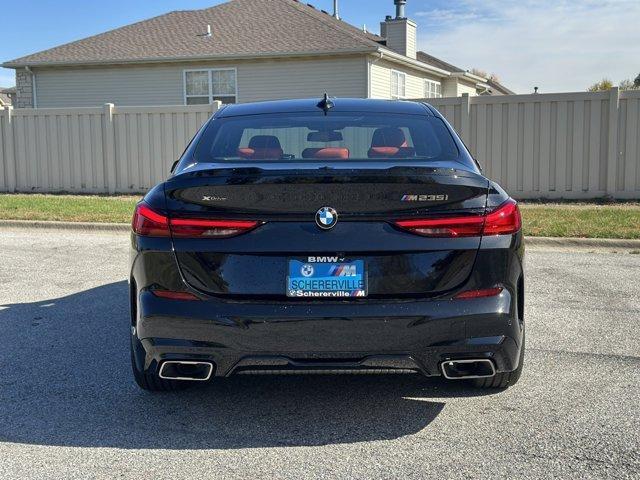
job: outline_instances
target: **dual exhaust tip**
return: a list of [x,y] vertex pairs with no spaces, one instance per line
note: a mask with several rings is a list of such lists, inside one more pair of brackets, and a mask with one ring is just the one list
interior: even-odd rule
[[472,379],[493,377],[496,373],[495,367],[492,361],[488,359],[465,359],[461,360],[452,360],[441,363],[441,369],[443,374],[446,379]]
[[160,378],[167,380],[196,381],[208,381],[211,377],[214,371],[214,364],[211,362],[189,361],[166,361],[162,363],[159,374]]

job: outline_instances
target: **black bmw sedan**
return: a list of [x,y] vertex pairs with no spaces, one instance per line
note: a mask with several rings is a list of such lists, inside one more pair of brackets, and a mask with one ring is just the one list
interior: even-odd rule
[[350,99],[280,101],[226,106],[217,112],[197,133],[165,181],[151,189],[136,208],[132,223],[130,285],[131,321],[131,355],[134,377],[141,388],[154,391],[175,390],[191,384],[238,374],[293,373],[415,373],[466,381],[480,388],[503,388],[515,384],[522,373],[524,352],[524,247],[519,207],[500,186],[483,176],[480,168],[446,120],[432,107],[425,103]]

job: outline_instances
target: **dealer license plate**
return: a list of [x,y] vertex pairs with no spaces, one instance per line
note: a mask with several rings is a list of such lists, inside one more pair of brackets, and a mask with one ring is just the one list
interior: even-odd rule
[[363,260],[315,262],[308,262],[292,259],[289,263],[286,288],[288,297],[317,297],[321,298],[342,297],[365,297],[367,293],[365,265]]

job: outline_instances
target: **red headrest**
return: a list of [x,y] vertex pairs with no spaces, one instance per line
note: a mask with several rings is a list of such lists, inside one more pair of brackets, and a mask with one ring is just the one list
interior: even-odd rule
[[406,158],[415,156],[415,149],[411,147],[372,147],[368,152],[368,158]]
[[248,148],[238,148],[238,154],[240,157],[252,159],[280,159],[284,153],[282,149],[278,138],[274,136],[259,135],[251,138]]
[[407,147],[406,138],[404,132],[400,128],[392,127],[378,128],[373,134],[371,147]]
[[323,148],[308,148],[302,151],[302,158],[335,159],[348,159],[350,155],[349,149],[345,148],[337,147],[327,147]]

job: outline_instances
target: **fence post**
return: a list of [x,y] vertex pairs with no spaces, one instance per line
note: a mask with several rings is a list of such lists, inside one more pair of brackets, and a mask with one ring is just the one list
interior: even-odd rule
[[108,188],[108,193],[113,194],[116,190],[116,170],[115,147],[115,130],[113,120],[114,104],[110,103],[103,104],[103,146],[104,168],[107,190]]
[[213,101],[211,105],[212,110],[212,114],[215,114],[222,106],[222,102],[218,100],[217,101]]
[[6,183],[5,187],[7,192],[15,192],[17,183],[16,174],[16,156],[14,146],[13,121],[13,106],[5,106],[2,112],[4,129],[0,134],[2,141],[0,144],[0,148],[4,148],[5,177]]
[[469,93],[463,93],[460,100],[461,104],[461,123],[460,128],[461,132],[461,136],[466,145],[469,146],[470,144],[470,98]]
[[615,198],[616,194],[618,153],[619,149],[618,142],[619,101],[619,87],[614,87],[610,89],[609,98],[609,120],[608,143],[607,166],[607,186],[606,191],[608,196]]

